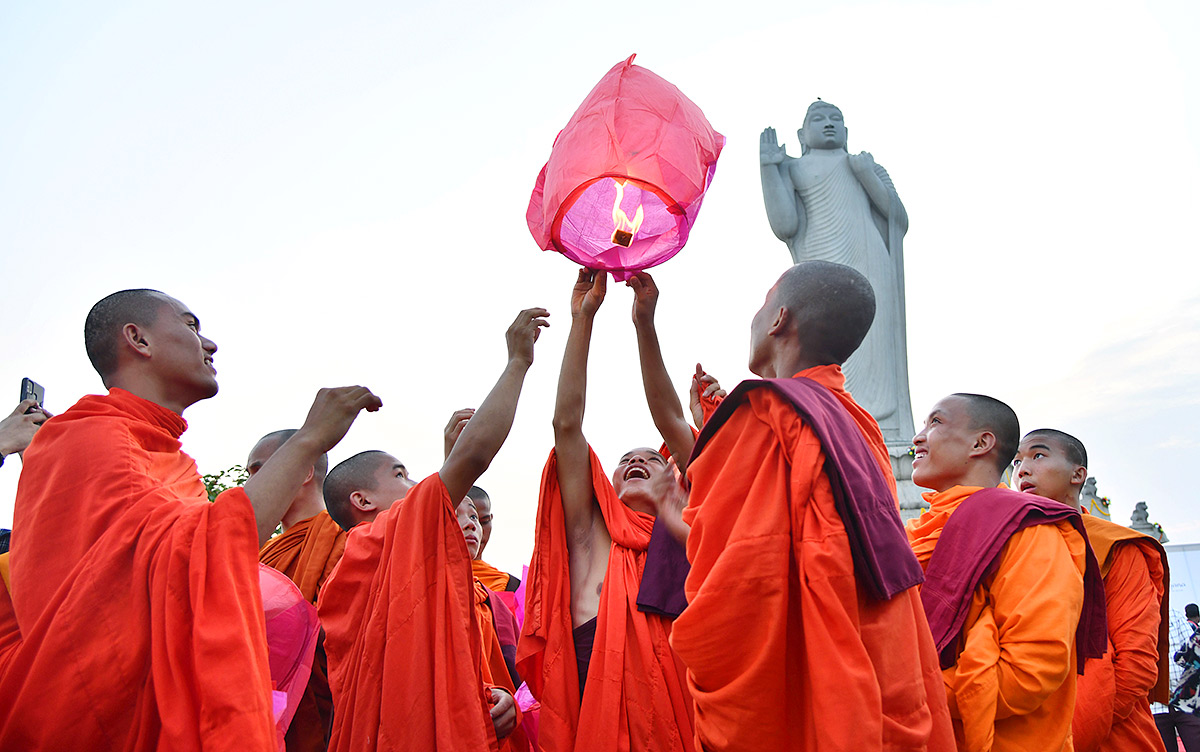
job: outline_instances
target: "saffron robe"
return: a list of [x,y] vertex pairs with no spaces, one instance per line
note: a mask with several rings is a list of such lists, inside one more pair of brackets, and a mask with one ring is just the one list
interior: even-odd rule
[[[788,400],[769,388],[747,391],[742,401],[693,458],[687,470],[692,492],[684,517],[691,527],[687,548],[691,569],[687,582],[688,607],[676,622],[671,641],[688,667],[689,686],[695,699],[697,749],[746,750],[954,750],[954,743],[935,652],[916,588],[904,590],[887,600],[877,599],[857,577],[849,536],[836,507],[821,442]],[[878,425],[843,389],[844,379],[838,366],[820,366],[799,373],[832,392],[862,434],[894,501],[896,488]]]
[[[315,605],[322,585],[340,559],[345,546],[346,533],[323,511],[312,517],[304,519],[265,543],[259,553],[260,562],[279,570],[293,581],[307,600]],[[327,662],[322,638],[319,638],[308,684],[286,734],[287,752],[316,752],[326,749],[331,728],[333,711],[332,698],[328,685]]]
[[271,750],[278,748],[257,556],[257,530],[251,502],[240,488],[224,492],[211,504],[193,460],[181,451],[179,439],[187,424],[179,415],[123,390],[114,388],[107,396],[88,396],[42,426],[26,453],[14,510],[17,534],[11,560],[12,598],[0,604],[0,653],[0,749]]
[[472,563],[473,574],[476,579],[482,582],[485,587],[494,592],[514,592],[520,586],[520,579],[502,571],[479,559],[474,559]]
[[483,659],[469,555],[455,512],[456,503],[436,473],[415,485],[399,503],[350,531],[342,558],[318,596],[318,610],[326,633],[325,646],[335,710],[330,749],[343,752],[457,750],[499,750],[481,672]]
[[1087,660],[1085,673],[1078,678],[1078,690],[1072,726],[1075,752],[1165,752],[1150,709],[1149,700],[1163,701],[1169,694],[1169,644],[1165,594],[1169,588],[1169,574],[1165,553],[1158,541],[1131,529],[1083,512],[1083,521],[1105,581],[1105,597],[1108,620],[1108,650],[1103,658]]
[[[989,750],[1000,752],[1039,750],[1054,752],[1071,749],[1070,732],[1075,697],[1078,662],[1076,632],[1084,606],[1084,582],[1089,550],[1085,538],[1066,520],[1026,527],[1011,536],[973,593],[957,643],[957,663],[943,671],[946,692],[960,751]],[[956,486],[944,491],[923,494],[932,507],[905,527],[919,561],[927,568],[947,521],[960,504],[981,488]]]
[[[489,687],[497,687],[506,691],[515,698],[517,685],[519,681],[515,668],[515,644],[509,641],[517,637],[516,619],[503,603],[477,577],[474,581],[473,593],[482,651],[481,677],[484,684]],[[521,711],[517,708],[517,725],[513,732],[499,742],[500,752],[528,752],[531,748],[528,738],[524,729]]]
[[589,450],[592,487],[612,541],[600,598],[592,655],[581,699],[571,613],[569,560],[556,453],[552,450],[542,475],[534,552],[527,580],[525,619],[518,647],[518,670],[541,706],[538,733],[539,748],[552,752],[571,750],[602,752],[628,751],[663,752],[693,751],[691,702],[687,692],[684,667],[668,644],[673,622],[666,616],[641,612],[636,603],[655,517],[632,510],[621,502],[594,452]]

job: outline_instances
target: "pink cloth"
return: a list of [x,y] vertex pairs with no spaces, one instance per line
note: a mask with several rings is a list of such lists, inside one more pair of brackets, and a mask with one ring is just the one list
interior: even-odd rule
[[259,563],[259,580],[262,593],[269,658],[270,675],[273,683],[273,699],[279,750],[285,750],[284,737],[307,685],[312,668],[317,637],[320,627],[316,610],[291,580],[276,569]]
[[[676,87],[643,67],[634,65],[632,56],[614,67],[601,79],[557,136],[549,159],[537,179],[527,212],[529,230],[543,250],[557,250],[587,268],[610,271],[618,282],[626,279],[634,272],[664,263],[683,247],[697,216],[725,140],[709,123],[700,109]],[[614,240],[618,207],[631,222],[641,208],[644,219],[626,248]],[[620,193],[619,207],[614,206]]]

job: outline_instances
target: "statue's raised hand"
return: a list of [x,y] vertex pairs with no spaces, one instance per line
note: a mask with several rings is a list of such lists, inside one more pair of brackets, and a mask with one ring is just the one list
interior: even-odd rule
[[786,147],[782,147],[778,145],[776,133],[773,128],[769,127],[762,132],[760,139],[760,163],[763,165],[780,164],[787,158]]
[[852,170],[858,174],[870,174],[874,172],[875,162],[872,155],[865,151],[849,157],[849,163]]

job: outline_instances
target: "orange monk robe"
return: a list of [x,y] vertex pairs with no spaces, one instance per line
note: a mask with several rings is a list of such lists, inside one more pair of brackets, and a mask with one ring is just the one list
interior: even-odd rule
[[179,439],[187,424],[179,415],[118,388],[103,396],[88,396],[44,425],[25,454],[15,509],[16,544],[11,554],[12,600],[0,606],[0,645],[7,645],[0,671],[0,749],[269,750],[277,749],[263,609],[256,556],[258,541],[253,508],[242,489],[228,490],[211,503],[192,459],[181,451]]
[[601,591],[593,649],[581,702],[571,611],[569,562],[556,452],[552,451],[542,475],[534,553],[526,583],[526,610],[517,655],[520,674],[541,705],[538,733],[538,745],[549,752],[572,750],[592,752],[676,752],[693,750],[691,702],[686,689],[685,668],[668,644],[673,622],[668,618],[639,611],[636,603],[654,522],[653,516],[634,511],[621,502],[594,452],[589,450],[591,479],[595,497],[613,541]]
[[508,592],[515,591],[519,585],[519,580],[508,573],[502,571],[479,559],[474,559],[472,563],[473,574],[476,579],[482,582],[485,587],[494,592]]
[[[265,543],[259,553],[259,561],[278,570],[294,581],[304,597],[315,605],[321,586],[340,559],[345,546],[346,533],[323,511],[312,517],[302,520]],[[287,730],[286,745],[288,752],[315,752],[326,749],[333,713],[332,697],[328,688],[327,661],[321,637],[318,642],[308,685]]]
[[1083,512],[1083,520],[1104,577],[1109,641],[1108,651],[1102,659],[1088,660],[1079,681],[1073,724],[1075,752],[1161,752],[1165,750],[1149,706],[1150,699],[1162,702],[1169,694],[1169,644],[1164,594],[1169,588],[1165,553],[1158,541],[1128,528]]
[[[846,529],[835,505],[820,442],[789,402],[770,389],[752,391],[688,467],[691,495],[684,517],[689,524],[688,557],[692,567],[687,583],[688,607],[676,622],[671,642],[688,666],[689,684],[696,703],[697,748],[729,750],[932,750],[949,752],[955,749],[934,644],[916,588],[903,591],[887,601],[876,601],[857,580]],[[887,450],[876,422],[845,393],[841,368],[822,366],[800,372],[829,389],[850,412],[895,493]]]
[[[516,690],[503,654],[500,640],[494,622],[495,616],[489,606],[489,600],[493,594],[480,580],[475,579],[473,590],[476,618],[481,639],[482,653],[481,674],[483,683],[490,687],[499,687],[515,697]],[[517,726],[513,732],[499,742],[500,752],[528,752],[532,748],[521,723],[521,713],[518,707],[517,714]]]
[[[1070,734],[1076,691],[1077,668],[1076,629],[1082,612],[1087,543],[1067,520],[1037,525],[1018,530],[1005,544],[992,571],[975,590],[958,645],[960,652],[955,666],[944,671],[945,688],[960,750],[1026,751],[1059,752],[1072,749]],[[921,566],[927,565],[941,531],[954,510],[979,487],[956,486],[943,492],[923,494],[932,507],[905,527]]]
[[405,497],[373,520],[351,529],[341,561],[319,594],[318,607],[323,627],[335,711],[330,749],[343,752],[457,750],[499,751],[481,672],[483,660],[468,550],[450,496],[436,473],[411,488]]

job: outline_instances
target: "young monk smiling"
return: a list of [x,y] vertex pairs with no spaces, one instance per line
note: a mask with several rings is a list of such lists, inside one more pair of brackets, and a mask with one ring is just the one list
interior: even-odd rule
[[691,706],[685,684],[685,670],[668,643],[673,616],[671,599],[656,597],[683,588],[658,581],[673,548],[683,558],[681,547],[656,520],[675,478],[662,454],[646,446],[625,453],[609,478],[583,434],[588,353],[594,317],[606,294],[606,274],[581,269],[572,293],[572,320],[560,374],[554,418],[555,447],[545,467],[539,501],[535,548],[528,576],[525,619],[517,654],[521,675],[541,704],[539,743],[546,750],[679,752],[693,749]]
[[979,394],[954,394],[936,403],[914,441],[913,482],[932,491],[924,495],[932,507],[907,525],[908,537],[927,574],[921,595],[942,660],[947,694],[960,749],[1003,752],[1071,750],[1071,726],[1076,694],[1076,676],[1084,658],[1100,657],[1105,645],[1103,589],[1098,566],[1087,543],[1078,509],[997,486],[1016,452],[1020,435],[1017,416],[1005,403]]
[[1100,563],[1105,586],[1109,646],[1103,658],[1089,660],[1079,681],[1072,726],[1075,752],[1166,752],[1149,706],[1150,699],[1165,703],[1169,697],[1169,644],[1165,594],[1169,591],[1168,571],[1165,551],[1156,539],[1090,514],[1080,506],[1080,494],[1087,477],[1087,454],[1084,445],[1077,438],[1052,428],[1029,432],[1020,443],[1014,463],[1017,488],[1080,509],[1090,543]]

